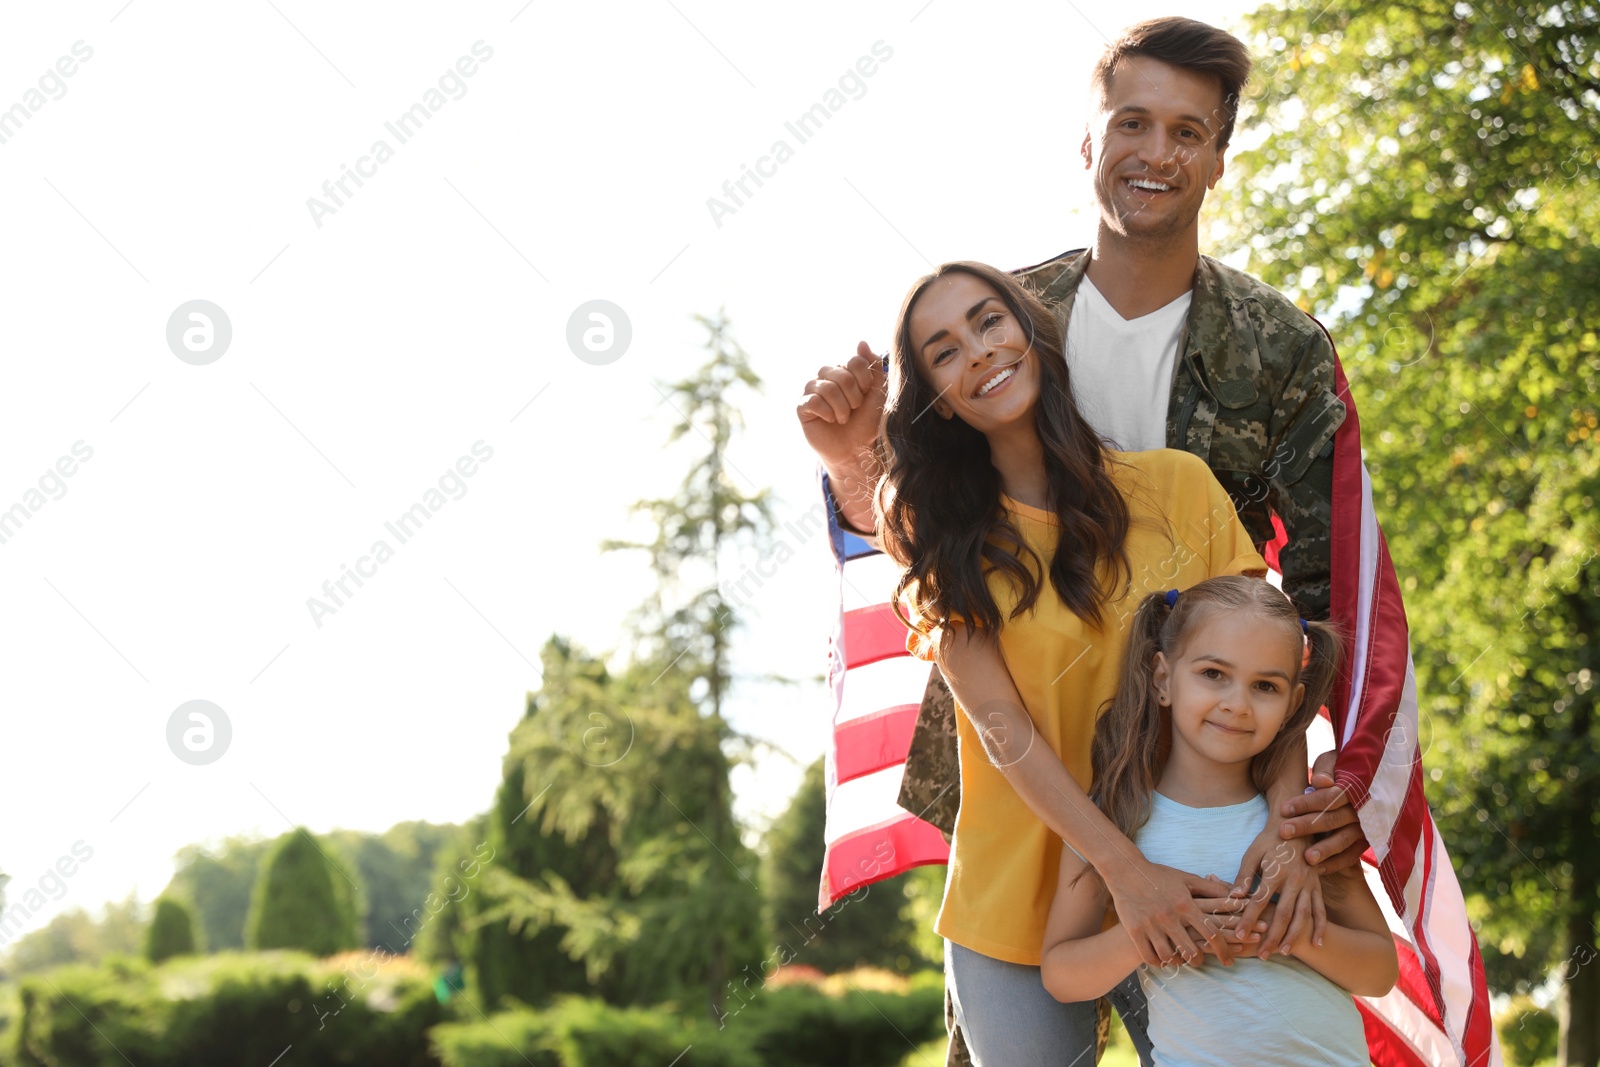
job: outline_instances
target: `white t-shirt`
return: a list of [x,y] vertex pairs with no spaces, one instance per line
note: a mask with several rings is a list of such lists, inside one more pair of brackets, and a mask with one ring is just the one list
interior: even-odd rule
[[1070,386],[1080,410],[1093,428],[1122,452],[1166,448],[1166,421],[1177,349],[1192,299],[1190,290],[1160,309],[1132,320],[1123,319],[1085,275],[1080,283],[1069,322],[1066,349]]

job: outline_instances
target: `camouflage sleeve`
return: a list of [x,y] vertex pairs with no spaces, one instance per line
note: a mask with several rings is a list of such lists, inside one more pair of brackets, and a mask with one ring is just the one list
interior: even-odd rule
[[948,841],[953,833],[960,802],[960,776],[954,698],[936,665],[931,671],[919,711],[904,770],[898,805],[939,829]]
[[1330,609],[1330,536],[1333,475],[1333,436],[1345,419],[1345,407],[1335,393],[1334,350],[1326,334],[1319,328],[1302,348],[1275,406],[1273,436],[1276,443],[1269,461],[1270,504],[1283,523],[1288,540],[1279,557],[1284,589],[1307,619],[1327,619]]

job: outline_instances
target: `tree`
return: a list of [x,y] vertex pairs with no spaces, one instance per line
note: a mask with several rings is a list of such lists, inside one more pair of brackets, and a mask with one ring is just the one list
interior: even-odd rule
[[782,958],[832,973],[866,965],[904,972],[916,966],[935,964],[916,948],[906,891],[909,874],[882,881],[850,894],[819,915],[818,911],[818,859],[824,843],[825,803],[825,764],[821,757],[808,767],[794,798],[764,836],[766,852],[761,880],[765,897],[767,929]]
[[334,831],[326,836],[343,856],[350,858],[359,872],[356,881],[363,888],[367,909],[362,941],[366,947],[397,953],[406,953],[421,917],[417,914],[430,895],[441,891],[434,877],[440,851],[456,843],[463,832],[459,825],[410,821],[395,824],[381,834],[359,831]]
[[1600,966],[1592,966],[1600,901],[1600,720],[1596,707],[1600,518],[1600,450],[1595,449],[1600,386],[1600,171],[1600,67],[1596,10],[1578,2],[1504,3],[1488,11],[1448,0],[1393,4],[1291,0],[1287,12],[1266,8],[1254,16],[1258,123],[1271,132],[1258,147],[1232,156],[1227,221],[1257,274],[1302,296],[1303,307],[1330,315],[1362,419],[1376,505],[1405,585],[1417,672],[1429,796],[1469,897],[1492,985],[1524,989],[1555,973],[1566,983],[1561,1043],[1566,1064],[1600,1062]]
[[253,889],[258,879],[263,858],[273,846],[272,840],[232,836],[216,846],[188,845],[179,850],[175,858],[175,873],[162,894],[193,902],[200,940],[211,952],[245,948],[244,932]]
[[725,455],[740,425],[737,397],[760,384],[721,316],[698,319],[708,332],[709,361],[693,375],[661,391],[679,417],[668,438],[691,448],[689,472],[675,496],[638,503],[657,529],[653,542],[607,544],[608,548],[646,551],[658,586],[631,622],[632,654],[616,672],[554,640],[545,650],[543,686],[513,739],[510,760],[523,765],[528,818],[539,818],[541,831],[577,843],[598,828],[616,852],[616,879],[586,895],[555,869],[535,881],[498,868],[489,882],[504,904],[495,912],[533,932],[562,926],[562,951],[584,962],[589,977],[622,1001],[690,996],[704,1000],[713,1018],[720,1017],[727,984],[741,965],[760,964],[761,940],[756,865],[733,820],[728,751],[739,743],[723,714],[733,683],[729,639],[736,621],[718,583],[723,560],[764,541],[771,522],[767,493],[741,491]]
[[319,841],[307,830],[299,827],[280,837],[264,863],[255,887],[246,924],[246,944],[252,949],[296,948],[321,957],[360,946],[362,897],[353,865],[331,853],[331,845]]
[[[457,876],[468,889],[457,912],[444,918],[445,925],[427,935],[428,954],[437,961],[454,960],[464,965],[467,995],[480,998],[486,1008],[509,996],[537,1008],[558,994],[590,992],[591,981],[582,963],[561,947],[568,929],[554,913],[543,912],[544,920],[527,924],[525,913],[507,908],[504,878],[512,885],[511,896],[551,875],[581,898],[599,890],[615,880],[616,855],[603,824],[595,824],[572,840],[542,828],[539,808],[530,806],[545,789],[543,781],[530,790],[525,761],[508,754],[492,808],[478,826],[472,842],[449,856],[438,877]],[[563,663],[574,654],[568,646],[553,640],[543,655],[546,680],[564,677]],[[523,724],[538,713],[538,700],[530,694]],[[520,725],[512,734],[514,749],[518,732],[526,728]]]
[[183,902],[163,895],[156,901],[153,917],[147,932],[144,948],[144,956],[155,964],[176,956],[193,954],[196,950],[192,912]]
[[73,908],[55,916],[43,927],[23,935],[10,945],[0,972],[1,980],[68,963],[98,964],[113,956],[137,954],[141,948],[146,922],[145,909],[133,892],[124,901],[108,903],[96,917],[82,908]]

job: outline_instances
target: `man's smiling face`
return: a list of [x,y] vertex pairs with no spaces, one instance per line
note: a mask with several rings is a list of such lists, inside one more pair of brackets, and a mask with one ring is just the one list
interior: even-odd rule
[[1215,144],[1224,116],[1220,79],[1145,57],[1132,57],[1119,64],[1090,121],[1081,150],[1086,165],[1094,170],[1094,184],[1103,226],[1124,238],[1169,241],[1191,231],[1198,237],[1198,215],[1207,190],[1223,175],[1225,150]]

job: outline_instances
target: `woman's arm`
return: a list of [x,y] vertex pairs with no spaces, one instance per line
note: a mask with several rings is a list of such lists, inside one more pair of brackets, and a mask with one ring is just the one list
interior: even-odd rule
[[937,660],[958,703],[973,722],[987,756],[1044,824],[1094,866],[1106,883],[1120,919],[1142,960],[1156,966],[1180,957],[1195,962],[1203,957],[1190,928],[1225,962],[1231,963],[1232,953],[1214,924],[1209,924],[1193,897],[1226,896],[1229,887],[1146,861],[1136,847],[1091,802],[1055,752],[1040,739],[994,641],[980,631],[955,622],[944,629]]
[[1330,877],[1329,919],[1325,936],[1319,944],[1304,940],[1285,945],[1284,951],[1353,995],[1380,998],[1392,989],[1398,978],[1398,960],[1394,941],[1384,916],[1358,866]]
[[[1126,978],[1141,963],[1139,952],[1125,929],[1119,925],[1102,932],[1102,922],[1109,899],[1103,883],[1076,854],[1063,848],[1057,889],[1049,914],[1043,946],[1041,973],[1044,987],[1058,1002],[1069,1003],[1088,1001],[1104,995]],[[1071,882],[1081,874],[1085,875],[1074,886]]]

